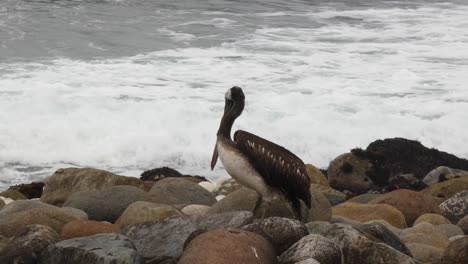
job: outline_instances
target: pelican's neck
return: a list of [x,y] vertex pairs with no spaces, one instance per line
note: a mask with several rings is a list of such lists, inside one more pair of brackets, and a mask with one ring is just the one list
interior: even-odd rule
[[244,102],[243,101],[241,102],[236,102],[231,106],[226,105],[224,114],[221,120],[220,126],[217,135],[220,136],[224,137],[232,141],[231,136],[231,132],[234,121],[239,117],[243,110],[244,106]]

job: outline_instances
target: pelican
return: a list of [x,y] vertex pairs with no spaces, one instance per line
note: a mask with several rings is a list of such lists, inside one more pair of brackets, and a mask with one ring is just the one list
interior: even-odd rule
[[254,210],[255,213],[261,203],[265,203],[261,217],[263,220],[266,211],[270,206],[272,200],[275,196],[282,195],[290,202],[299,220],[302,220],[301,207],[300,200],[304,201],[309,209],[311,205],[310,181],[303,161],[287,149],[265,139],[245,131],[241,130],[237,130],[234,134],[234,140],[231,139],[231,130],[234,122],[241,114],[245,105],[245,97],[241,88],[236,86],[229,89],[225,95],[225,106],[224,111],[217,134],[217,139],[211,162],[211,169],[213,170],[219,157],[229,175],[245,187],[255,190],[259,195],[259,200]]

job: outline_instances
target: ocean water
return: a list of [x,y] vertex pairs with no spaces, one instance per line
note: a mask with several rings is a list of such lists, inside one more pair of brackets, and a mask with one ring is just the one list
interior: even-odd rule
[[161,166],[174,167],[183,173],[203,175],[213,180],[228,177],[221,164],[212,172],[209,167],[217,129],[222,115],[225,91],[235,85],[242,87],[246,96],[246,109],[233,128],[252,132],[285,146],[307,162],[325,168],[334,157],[355,147],[364,147],[378,138],[403,137],[418,140],[427,145],[468,159],[468,1],[372,1],[224,0],[1,0],[0,5],[0,190],[14,184],[41,179],[61,167],[93,167],[137,177],[143,170]]

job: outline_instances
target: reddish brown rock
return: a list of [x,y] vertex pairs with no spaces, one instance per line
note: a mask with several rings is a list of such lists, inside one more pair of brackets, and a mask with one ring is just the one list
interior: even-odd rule
[[118,228],[117,225],[106,222],[101,222],[89,220],[84,221],[82,220],[77,220],[68,223],[62,227],[61,236],[63,240],[80,237],[92,236],[97,234],[106,233],[112,233],[117,232]]
[[364,204],[349,202],[347,202],[342,204],[332,207],[332,213],[335,217],[335,215],[345,217],[352,220],[358,221],[362,223],[372,220],[377,220],[382,219],[394,226],[400,228],[406,228],[406,224],[404,216],[398,209],[390,205],[384,204]]
[[393,206],[399,210],[404,214],[406,221],[407,225],[412,225],[417,218],[422,214],[431,213],[439,214],[440,210],[438,206],[433,199],[419,192],[414,191],[405,189],[399,189],[383,195],[373,200],[369,201],[369,204],[388,204]]
[[457,178],[442,182],[432,185],[421,191],[423,193],[430,196],[438,197],[446,199],[450,198],[457,193],[466,190],[468,190],[468,177],[464,177],[460,178]]
[[449,242],[449,240],[447,236],[433,225],[429,223],[424,222],[417,225],[407,229],[403,230],[400,236],[400,239],[407,244],[410,243],[417,243],[429,245],[435,247],[442,249],[446,248]]
[[207,232],[197,236],[187,246],[178,264],[230,264],[234,263],[251,264],[273,264],[278,263],[273,245],[263,237],[257,234],[251,232],[234,229],[228,230],[216,230]]

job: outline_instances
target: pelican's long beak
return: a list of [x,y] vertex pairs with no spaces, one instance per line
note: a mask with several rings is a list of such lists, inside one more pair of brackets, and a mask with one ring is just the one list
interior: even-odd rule
[[218,157],[217,145],[215,143],[215,145],[212,157],[211,164],[211,170],[213,170],[216,164]]

